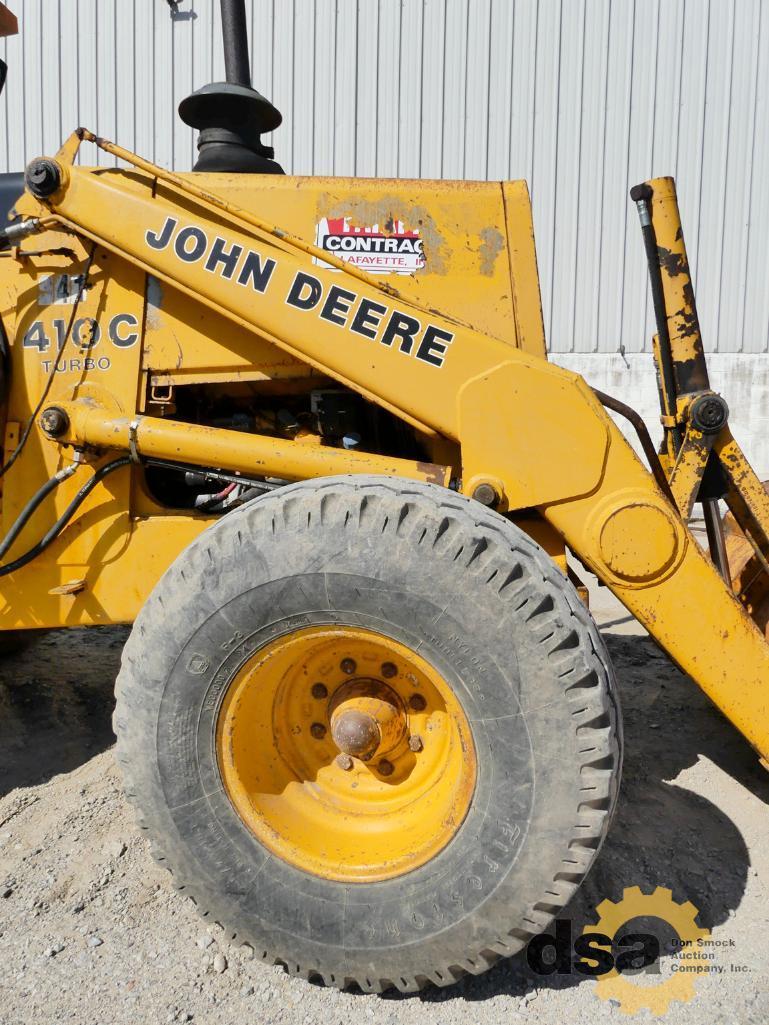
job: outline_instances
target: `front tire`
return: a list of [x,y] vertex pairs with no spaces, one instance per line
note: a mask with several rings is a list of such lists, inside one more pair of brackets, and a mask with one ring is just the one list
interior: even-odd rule
[[[267,963],[282,962],[290,972],[341,987],[356,982],[366,992],[449,984],[465,972],[477,973],[520,949],[564,907],[589,869],[608,827],[620,780],[621,730],[610,662],[595,625],[573,588],[539,546],[502,517],[437,486],[383,478],[340,477],[293,485],[258,499],[224,518],[193,543],[164,575],[140,615],[125,649],[117,688],[116,731],[128,795],[137,804],[159,855],[195,902]],[[338,770],[330,725],[335,694],[355,698],[362,690],[378,699],[389,694],[403,725],[383,777],[379,757],[354,759],[354,771]],[[457,791],[439,805],[437,784],[446,779]],[[436,828],[415,833],[414,809]],[[423,765],[436,786],[418,789]],[[414,752],[408,742],[417,729],[424,746]],[[423,688],[414,709],[408,693]],[[358,814],[370,817],[356,834]]]

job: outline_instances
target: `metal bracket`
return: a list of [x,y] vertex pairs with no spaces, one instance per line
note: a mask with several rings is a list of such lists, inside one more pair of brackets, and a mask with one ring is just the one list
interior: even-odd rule
[[141,418],[136,416],[130,423],[128,429],[128,448],[131,461],[138,464],[140,462],[137,433]]
[[670,477],[670,486],[681,516],[685,521],[689,519],[698,494],[700,485],[714,440],[713,436],[708,436],[689,425]]

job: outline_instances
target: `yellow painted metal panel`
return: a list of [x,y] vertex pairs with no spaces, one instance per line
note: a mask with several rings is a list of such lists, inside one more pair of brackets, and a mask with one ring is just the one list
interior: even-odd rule
[[519,347],[528,353],[546,358],[547,354],[543,320],[530,197],[526,181],[502,182],[507,229],[511,284]]
[[[204,187],[313,243],[329,224],[340,223],[342,241],[376,241],[378,233],[385,241],[400,225],[401,233],[416,232],[424,253],[424,266],[412,273],[388,273],[386,278],[403,295],[433,309],[449,310],[483,331],[515,346],[525,331],[526,349],[542,356],[545,349],[537,294],[532,300],[530,288],[537,283],[528,193],[524,183],[506,183],[504,199],[499,183],[426,182],[206,174]],[[306,376],[308,366],[247,331],[231,324],[214,311],[204,310],[190,319],[187,296],[166,283],[151,279],[148,284],[148,314],[143,365],[181,381],[183,373],[227,365],[239,370],[257,370],[270,377]],[[404,257],[342,252],[357,258],[363,271],[372,267],[364,261],[402,260],[406,269],[413,265]],[[508,247],[521,283],[514,317]],[[201,176],[179,176],[199,184]]]

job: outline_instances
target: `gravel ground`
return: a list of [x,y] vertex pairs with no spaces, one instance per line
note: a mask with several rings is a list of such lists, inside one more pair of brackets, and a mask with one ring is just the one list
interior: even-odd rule
[[[126,630],[116,628],[51,633],[38,639],[24,652],[0,663],[0,1024],[75,1022],[79,1025],[152,1025],[165,1022],[226,1023],[255,1020],[263,1023],[370,1022],[380,1025],[478,1025],[522,1021],[562,1024],[627,1019],[617,1003],[597,998],[595,981],[576,975],[533,975],[523,955],[501,963],[485,975],[416,996],[344,994],[288,978],[280,968],[266,968],[225,943],[221,930],[198,919],[193,904],[173,892],[168,874],[154,864],[121,793],[111,745],[112,687]],[[604,898],[619,900],[625,887],[670,887],[677,902],[692,900],[714,939],[734,943],[716,954],[724,973],[696,980],[694,1000],[672,1003],[664,1021],[672,1023],[766,1023],[769,1019],[766,973],[769,966],[769,777],[740,737],[611,600],[601,597],[597,609],[620,680],[626,728],[626,764],[619,811],[597,865],[568,912],[576,936]],[[671,973],[675,958],[664,956],[659,976],[636,980],[635,986],[654,984]],[[634,1021],[654,1021],[646,1009]]]

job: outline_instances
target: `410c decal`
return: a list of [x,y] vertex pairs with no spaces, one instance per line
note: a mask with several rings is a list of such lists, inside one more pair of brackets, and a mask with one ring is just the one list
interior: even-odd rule
[[[108,355],[90,356],[91,352],[102,340],[102,327],[96,319],[87,316],[76,319],[73,324],[69,342],[80,352],[88,355],[83,359],[71,358],[60,363],[57,371],[107,370],[112,365]],[[35,349],[41,356],[53,347],[54,353],[60,350],[65,341],[68,321],[58,318],[52,321],[51,328],[55,336],[51,337],[43,321],[39,320],[33,322],[26,331],[22,344],[25,349]],[[135,345],[139,338],[139,321],[133,314],[121,313],[111,317],[104,333],[104,340],[121,349],[126,349]],[[43,359],[42,364],[45,372],[50,373],[55,359]]]

